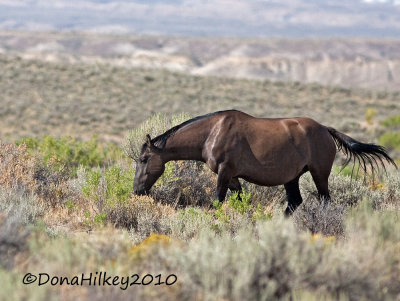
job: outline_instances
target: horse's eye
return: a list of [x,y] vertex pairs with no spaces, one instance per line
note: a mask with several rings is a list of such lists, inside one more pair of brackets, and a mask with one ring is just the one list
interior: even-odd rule
[[142,164],[147,163],[148,158],[141,158],[139,159],[140,163],[144,163]]

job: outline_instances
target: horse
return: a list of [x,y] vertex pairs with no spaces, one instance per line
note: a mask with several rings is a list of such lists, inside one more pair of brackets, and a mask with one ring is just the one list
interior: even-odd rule
[[347,158],[345,165],[357,159],[362,168],[367,172],[367,165],[372,166],[372,171],[381,164],[385,170],[385,161],[397,167],[395,163],[382,146],[360,142],[338,131],[331,127],[327,127],[310,118],[303,117],[287,118],[257,118],[237,110],[227,110],[211,113],[188,120],[170,129],[153,139],[147,134],[139,156],[136,160],[136,170],[134,180],[134,193],[139,195],[147,194],[158,178],[163,174],[166,163],[173,160],[196,160],[206,163],[213,172],[217,174],[217,182],[216,195],[219,201],[223,202],[229,189],[240,194],[242,190],[239,178],[258,185],[267,186],[284,185],[288,202],[285,215],[290,216],[302,202],[299,186],[299,179],[305,172],[310,172],[317,189],[319,197],[329,200],[330,196],[328,182],[336,152],[342,150]]

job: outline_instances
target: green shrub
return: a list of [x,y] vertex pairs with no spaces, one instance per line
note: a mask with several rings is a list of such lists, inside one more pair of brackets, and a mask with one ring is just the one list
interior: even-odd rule
[[[240,199],[238,192],[233,192],[228,198],[226,205],[216,200],[212,203],[216,209],[214,215],[218,220],[230,227],[232,223],[241,222],[248,219],[248,222],[260,220],[269,220],[272,216],[271,212],[266,212],[265,207],[260,204],[252,204],[252,195],[249,191],[243,190],[240,194]],[[234,225],[235,228],[238,225]]]
[[400,125],[400,115],[396,115],[388,118],[381,122],[381,124],[387,127],[395,127]]
[[365,118],[368,124],[372,125],[373,123],[373,119],[377,114],[376,110],[372,108],[368,108],[366,109]]
[[394,117],[387,119],[385,125],[391,128],[391,130],[387,132],[386,132],[379,137],[378,142],[380,144],[392,151],[392,155],[395,160],[399,158],[400,148],[400,115],[396,116],[392,116]]
[[361,167],[358,163],[355,163],[355,164],[344,166],[340,166],[334,165],[332,169],[334,174],[336,175],[340,175],[350,177],[353,179],[362,180],[364,175],[364,173]]
[[106,166],[122,158],[122,151],[117,145],[110,143],[106,144],[100,143],[95,135],[90,141],[80,141],[70,137],[57,138],[49,136],[46,136],[42,138],[23,138],[17,141],[16,144],[25,144],[29,152],[37,154],[43,159],[44,163],[49,164],[57,171],[64,171],[71,176],[76,176],[77,168],[81,165],[88,168]]
[[177,176],[177,170],[178,166],[173,162],[167,162],[165,165],[165,169],[163,173],[154,185],[157,187],[158,186],[167,185],[171,183],[172,182],[179,180],[180,178],[181,177]]
[[133,187],[133,174],[131,170],[125,168],[125,170],[118,166],[112,166],[105,171],[105,178],[107,186],[107,199],[113,203],[126,201],[129,197],[132,191]]
[[379,139],[379,144],[380,144],[388,148],[394,149],[398,151],[400,151],[400,133],[398,132],[387,132],[380,136]]
[[84,182],[81,188],[84,195],[93,200],[102,208],[106,205],[112,206],[117,203],[121,203],[127,201],[133,189],[133,172],[129,169],[124,169],[116,165],[103,170],[99,169],[94,169],[86,172]]
[[96,214],[94,217],[94,223],[100,225],[105,225],[106,220],[107,216],[106,212],[101,212],[103,213]]
[[228,202],[230,207],[240,213],[243,214],[247,212],[252,208],[251,203],[251,193],[244,190],[240,193],[240,199],[239,197],[239,193],[237,192],[233,192],[228,198]]

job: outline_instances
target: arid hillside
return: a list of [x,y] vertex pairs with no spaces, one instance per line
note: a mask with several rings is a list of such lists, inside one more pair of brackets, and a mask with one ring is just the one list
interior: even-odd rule
[[202,38],[100,35],[77,33],[30,33],[3,31],[0,35],[0,53],[17,54],[25,58],[33,58],[48,61],[66,62],[104,63],[116,66],[164,69],[198,75],[226,76],[236,78],[266,79],[276,81],[297,81],[307,83],[320,83],[326,85],[337,85],[349,87],[361,87],[382,90],[388,89],[396,90],[400,83],[400,40],[392,39],[291,39],[272,38],[268,39],[232,38]]
[[388,129],[379,122],[400,112],[399,92],[377,92],[360,89],[352,89],[314,84],[290,83],[203,76],[196,76],[155,69],[144,69],[120,67],[107,64],[70,64],[62,62],[46,62],[38,60],[27,60],[16,57],[0,55],[0,88],[1,92],[0,123],[0,138],[8,141],[19,137],[48,135],[61,136],[69,135],[85,139],[97,135],[103,140],[122,141],[127,131],[138,125],[153,114],[160,112],[170,115],[181,112],[186,112],[193,116],[226,109],[238,109],[260,117],[309,116],[326,125],[333,126],[356,137],[370,140],[374,140]]

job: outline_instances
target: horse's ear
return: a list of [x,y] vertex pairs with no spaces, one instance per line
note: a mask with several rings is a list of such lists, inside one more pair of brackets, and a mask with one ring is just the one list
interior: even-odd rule
[[151,147],[152,145],[151,138],[149,134],[147,134],[146,137],[146,143],[148,147]]

